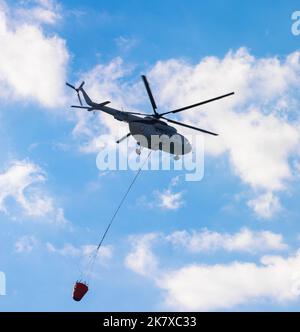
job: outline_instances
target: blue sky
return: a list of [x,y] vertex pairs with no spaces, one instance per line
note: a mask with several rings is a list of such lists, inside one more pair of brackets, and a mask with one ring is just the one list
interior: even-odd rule
[[[300,8],[298,1],[181,1],[84,1],[7,1],[0,1],[0,46],[3,51],[0,57],[1,142],[0,197],[0,270],[6,274],[6,296],[0,296],[0,311],[115,311],[194,310],[259,311],[298,310],[299,300],[299,185],[300,162],[299,133],[300,39],[291,33],[291,14]],[[149,103],[140,79],[140,74],[147,74],[160,109],[166,110],[232,91],[236,93],[235,97],[181,115],[177,118],[219,132],[219,138],[205,137],[205,174],[201,182],[184,182],[185,171],[143,171],[106,238],[103,250],[89,279],[90,291],[81,303],[75,303],[71,296],[73,284],[85,268],[88,253],[98,242],[110,218],[134,175],[133,170],[104,172],[97,169],[96,160],[101,134],[110,134],[112,142],[128,131],[125,124],[114,121],[107,116],[71,110],[68,106],[77,102],[75,94],[64,86],[65,81],[77,83],[84,79],[87,90],[96,101],[111,100],[113,107],[150,112]],[[134,140],[130,138],[130,149],[135,150]]]

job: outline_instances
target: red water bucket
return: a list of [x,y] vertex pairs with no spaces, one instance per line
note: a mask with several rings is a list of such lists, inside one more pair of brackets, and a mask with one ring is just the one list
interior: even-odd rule
[[81,300],[88,291],[88,287],[86,283],[80,282],[77,281],[74,286],[73,293],[73,299],[76,301],[81,301]]

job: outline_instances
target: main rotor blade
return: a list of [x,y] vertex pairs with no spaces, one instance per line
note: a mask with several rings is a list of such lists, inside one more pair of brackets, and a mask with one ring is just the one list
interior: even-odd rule
[[156,110],[157,108],[152,92],[149,84],[147,79],[145,75],[141,75],[143,81],[149,97],[154,113],[157,114]]
[[67,82],[66,81],[66,85],[71,88],[75,90],[76,90],[75,86],[72,85]]
[[185,127],[199,131],[205,133],[216,136],[218,136],[218,134],[212,132],[199,128],[189,125],[176,121],[163,117],[160,117],[165,120],[166,120],[171,123],[172,123]]
[[172,111],[166,112],[161,114],[161,116],[172,113],[172,114],[176,113],[192,108],[202,105],[218,100],[229,96],[234,95],[234,92],[232,92],[218,97],[207,100],[191,105],[181,108]]
[[72,105],[71,108],[85,109],[89,111],[96,110],[94,108],[85,106],[80,106]]
[[107,101],[103,102],[97,105],[104,107],[102,106],[105,106],[110,103],[112,103],[110,101]]
[[79,102],[82,107],[83,104],[78,90],[77,94]]

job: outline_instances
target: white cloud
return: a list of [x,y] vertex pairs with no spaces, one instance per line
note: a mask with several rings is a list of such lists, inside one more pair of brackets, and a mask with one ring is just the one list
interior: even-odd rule
[[130,51],[131,49],[137,45],[137,39],[128,37],[120,36],[119,37],[115,39],[116,44],[119,48],[121,51],[126,52]]
[[62,247],[58,247],[53,244],[49,242],[43,243],[34,236],[25,235],[19,238],[15,243],[15,251],[18,253],[29,253],[36,249],[40,250],[45,251],[49,253],[68,258],[80,258],[82,262],[85,267],[90,268],[91,258],[95,256],[95,262],[98,264],[105,265],[109,262],[113,255],[113,247],[110,245],[106,245],[101,247],[96,256],[95,255],[97,246],[89,244],[84,245],[76,246],[70,243],[65,243]]
[[176,176],[172,178],[170,183],[170,187],[176,187],[180,182],[180,176]]
[[161,209],[168,210],[177,210],[181,207],[182,207],[184,203],[183,198],[183,193],[181,192],[176,192],[178,193],[173,192],[169,189],[166,190],[162,192],[157,191],[156,194],[159,202],[158,205]]
[[157,190],[153,192],[153,197],[150,198],[145,195],[143,195],[139,198],[137,202],[139,206],[144,207],[150,209],[156,209],[158,208],[164,210],[174,211],[180,209],[184,205],[183,192],[175,192],[172,188],[177,185],[177,178],[173,178],[170,183],[169,188],[161,191]]
[[24,197],[24,190],[30,185],[37,182],[41,182],[45,181],[45,176],[38,166],[32,163],[25,161],[14,161],[11,165],[7,170],[0,174],[0,208],[2,211],[6,211],[5,202],[6,198],[10,197],[14,197],[24,208],[26,211],[27,203]]
[[38,243],[37,239],[33,236],[25,235],[27,236],[23,236],[18,239],[15,244],[15,251],[18,253],[30,253],[38,244]]
[[18,12],[22,19],[26,19],[27,23],[29,21],[33,23],[40,23],[55,24],[57,21],[59,17],[55,12],[45,9],[37,7],[29,10],[24,9],[20,9]]
[[8,6],[4,4],[0,5],[0,42],[1,46],[0,61],[0,87],[1,91],[0,96],[8,100],[17,100],[24,99],[37,101],[42,105],[46,107],[54,107],[63,105],[65,101],[64,90],[64,86],[67,62],[69,57],[65,41],[56,35],[47,36],[43,30],[41,23],[55,23],[57,15],[53,7],[44,7],[52,2],[39,1],[45,5],[40,5],[30,9],[23,10],[23,15],[20,8],[18,13],[22,18],[14,18]]
[[131,238],[132,245],[133,247],[130,253],[126,256],[125,261],[125,266],[130,269],[139,274],[144,276],[151,275],[156,272],[158,261],[156,257],[152,252],[151,247],[152,243],[156,240],[158,235],[153,233],[151,233],[139,237]]
[[268,219],[272,218],[276,213],[280,212],[282,208],[280,203],[279,198],[269,191],[268,193],[261,195],[254,199],[249,201],[248,204],[255,212],[257,215],[263,218]]
[[60,5],[56,1],[48,0],[38,0],[30,2],[24,3],[19,3],[19,7],[16,8],[15,13],[16,19],[21,22],[25,23],[38,24],[46,24],[53,25],[57,23],[61,18],[60,10]]
[[[86,82],[85,88],[91,98],[97,102],[112,101],[111,107],[121,110],[128,111],[138,111],[134,106],[140,101],[143,91],[143,87],[136,84],[131,84],[123,79],[132,72],[132,67],[125,64],[121,58],[117,57],[107,64],[100,64],[96,66],[82,76],[82,80]],[[108,147],[116,147],[115,141],[125,135],[129,132],[128,125],[117,121],[113,117],[102,112],[96,112],[94,116],[80,110],[75,113],[77,117],[77,123],[73,131],[73,135],[78,138],[83,138],[84,143],[79,148],[82,153],[98,153],[103,148],[103,141],[99,135],[109,134],[113,137],[108,141],[104,142]],[[117,148],[122,150],[125,144],[120,144]],[[134,142],[130,138],[128,142]]]
[[[102,150],[106,146],[103,140],[103,138],[99,137],[93,137],[95,138],[90,137],[90,139],[79,147],[79,151],[86,154],[95,153],[96,153]],[[82,121],[80,119],[78,123],[76,126],[76,130],[82,130],[78,128],[82,123]]]
[[270,232],[271,231],[259,231],[255,232],[247,228],[243,228],[238,232],[233,234],[227,233],[220,233],[207,230],[189,232],[187,231],[176,231],[167,236],[166,235],[166,240],[175,246],[180,248],[182,247],[193,253],[206,252],[211,252],[219,250],[224,250],[230,252],[235,251],[253,253],[270,251],[274,250],[278,251],[287,249],[288,245],[284,243],[282,235]]
[[[83,245],[77,247],[69,243],[64,244],[63,248],[57,248],[51,243],[46,243],[46,248],[48,252],[60,255],[66,257],[78,257],[83,259],[86,264],[88,264],[91,256],[95,254],[95,251],[97,247],[96,245]],[[113,252],[113,247],[108,245],[106,246],[102,246],[98,252],[96,257],[96,261],[101,264],[105,263],[112,258]]]
[[223,264],[209,265],[197,264],[189,265],[171,272],[166,272],[156,279],[156,285],[165,291],[165,304],[169,307],[177,310],[198,311],[218,310],[231,308],[254,301],[258,301],[265,300],[275,302],[279,304],[299,299],[299,292],[297,288],[299,281],[295,276],[299,272],[300,256],[299,252],[294,256],[287,258],[276,256],[266,256],[261,259],[261,264],[248,263],[242,262],[234,262],[230,264]]
[[195,64],[182,60],[174,59],[158,62],[149,73],[149,78],[158,93],[157,100],[167,109],[175,108],[235,90],[236,95],[225,100],[213,103],[192,111],[182,113],[181,118],[186,122],[217,131],[221,135],[217,138],[206,137],[206,152],[218,157],[227,152],[233,172],[252,188],[272,193],[286,189],[288,181],[293,179],[291,166],[288,161],[292,157],[299,158],[299,117],[293,122],[289,121],[288,113],[297,110],[300,101],[296,98],[300,80],[300,69],[299,52],[294,52],[281,61],[277,57],[261,58],[256,58],[250,55],[246,49],[241,48],[236,52],[230,52],[222,59],[215,57],[205,57]]
[[[222,58],[211,56],[203,58],[194,64],[180,59],[172,59],[158,62],[150,69],[148,74],[160,111],[169,110],[232,91],[236,92],[235,96],[209,104],[204,107],[181,113],[181,119],[186,122],[219,132],[220,136],[216,138],[206,136],[206,152],[215,157],[228,155],[232,172],[253,190],[254,200],[258,192],[262,195],[268,193],[274,194],[286,190],[290,181],[294,180],[291,159],[299,159],[299,118],[294,116],[299,106],[298,89],[300,85],[300,52],[295,52],[282,59],[275,57],[257,58],[253,56],[243,47],[235,52],[231,51]],[[124,106],[133,110],[146,110],[140,105],[147,105],[147,97],[141,83],[124,82],[124,77],[131,73],[131,68],[125,65],[119,57],[105,65],[98,65],[84,76],[87,82],[92,82],[88,88],[89,92],[100,101],[109,99],[118,107]],[[120,125],[111,117],[101,114],[97,126],[98,131],[104,126],[118,138]],[[95,139],[97,135],[94,129],[84,150],[88,152],[99,152],[99,140]],[[87,131],[86,114],[80,112],[80,127]],[[180,127],[180,132],[187,133],[187,129]],[[255,208],[253,204],[249,203],[250,207]],[[127,134],[127,128],[122,133]],[[259,214],[263,217],[267,214]]]
[[[281,235],[268,232],[254,232],[245,230],[233,235],[226,234],[221,237],[218,233],[208,233],[208,240],[202,238],[204,244],[200,244],[191,237],[187,239],[178,234],[171,239],[161,234],[146,234],[136,237],[132,250],[125,259],[125,266],[144,277],[151,278],[157,287],[163,291],[165,308],[174,310],[201,311],[218,310],[235,308],[239,305],[248,304],[252,301],[260,302],[265,301],[277,302],[278,305],[299,299],[299,277],[300,251],[288,257],[276,256],[263,256],[258,263],[236,261],[226,264],[205,264],[201,263],[185,264],[179,268],[171,268],[153,253],[153,246],[158,239],[167,243],[171,241],[187,247],[190,251],[201,251],[221,249],[228,251],[236,250],[241,251],[256,250],[254,251],[282,250],[286,248]],[[217,241],[222,242],[217,245]]]
[[46,174],[39,166],[29,161],[13,161],[7,169],[0,174],[0,211],[10,214],[15,214],[14,209],[9,203],[8,199],[13,198],[26,216],[38,219],[42,219],[48,222],[60,225],[64,225],[67,223],[62,208],[56,207],[54,200],[40,185],[46,181]]

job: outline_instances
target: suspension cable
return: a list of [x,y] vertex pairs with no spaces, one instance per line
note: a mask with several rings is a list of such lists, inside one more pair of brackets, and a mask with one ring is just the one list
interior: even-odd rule
[[130,184],[127,190],[123,196],[112,217],[105,231],[102,236],[100,241],[96,249],[95,248],[95,252],[90,255],[90,264],[87,265],[90,266],[90,273],[92,270],[95,262],[99,251],[107,234],[115,219],[119,211],[127,197],[140,174],[144,166],[148,160],[152,152],[151,149],[147,157],[144,161],[141,167],[139,168]]

